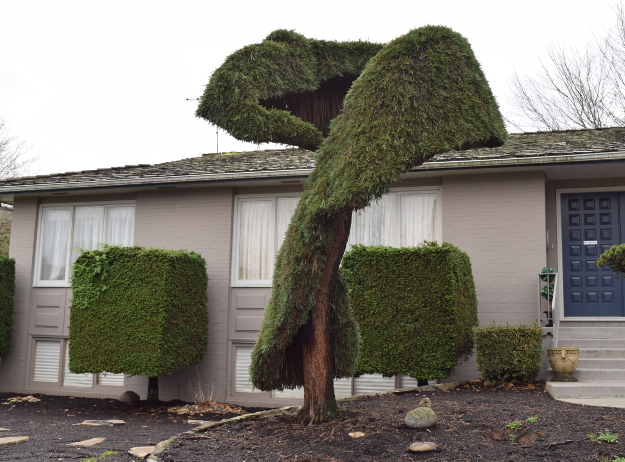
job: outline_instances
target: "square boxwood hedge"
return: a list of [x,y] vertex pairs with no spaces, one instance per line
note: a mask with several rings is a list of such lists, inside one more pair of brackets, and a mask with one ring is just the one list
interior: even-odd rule
[[15,270],[15,263],[14,259],[4,256],[0,256],[0,357],[6,356],[10,352],[14,315]]
[[477,324],[477,301],[469,256],[450,244],[425,243],[422,247],[400,248],[355,246],[343,258],[343,270],[348,282],[351,307],[360,326],[361,344],[357,368],[361,373],[381,373],[388,376],[400,374],[420,379],[429,379],[450,377],[459,358],[469,358],[473,344],[473,329]]
[[204,259],[198,254],[186,251],[113,246],[107,246],[100,250],[84,251],[73,267],[73,297],[70,315],[70,334],[69,338],[70,370],[76,373],[88,373],[106,372],[155,377],[172,373],[182,367],[200,362],[205,354],[208,335],[207,287],[208,280]]
[[539,374],[542,355],[542,330],[538,324],[528,325],[496,325],[480,326],[475,329],[476,360],[478,369],[487,384],[516,381],[530,382]]

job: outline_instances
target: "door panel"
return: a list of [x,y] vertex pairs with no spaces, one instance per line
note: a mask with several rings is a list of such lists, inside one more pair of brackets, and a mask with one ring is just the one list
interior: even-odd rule
[[597,268],[596,262],[600,254],[609,248],[621,238],[621,222],[620,203],[625,203],[625,193],[607,192],[605,193],[587,193],[565,194],[561,195],[562,229],[564,315],[568,317],[574,316],[591,317],[623,316],[622,278],[605,268]]

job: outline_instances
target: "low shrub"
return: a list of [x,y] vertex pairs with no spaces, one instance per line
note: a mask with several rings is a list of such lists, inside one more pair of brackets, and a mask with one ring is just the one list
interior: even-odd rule
[[528,325],[496,325],[482,326],[474,328],[477,367],[486,383],[489,384],[502,382],[529,381],[533,380],[539,372],[542,355],[542,330],[538,324]]

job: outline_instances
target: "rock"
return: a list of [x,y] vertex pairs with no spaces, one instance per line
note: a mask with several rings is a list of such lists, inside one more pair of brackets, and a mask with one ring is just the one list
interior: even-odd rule
[[349,433],[348,435],[353,438],[360,438],[365,436],[365,434],[361,432],[351,432],[353,433]]
[[438,446],[436,443],[430,442],[416,442],[412,444],[411,444],[409,448],[410,451],[415,452],[425,452],[437,450]]
[[0,445],[5,445],[17,443],[26,441],[30,440],[28,436],[22,436],[20,437],[8,437],[0,438]]
[[409,411],[405,418],[405,423],[408,427],[413,428],[427,428],[433,426],[437,423],[437,417],[433,410],[429,407],[418,407],[410,411]]
[[417,407],[426,407],[430,408],[431,406],[431,401],[430,399],[426,397],[421,400]]
[[132,448],[128,451],[131,455],[140,459],[145,459],[145,457],[151,454],[155,450],[156,446],[147,446],[145,447],[134,447]]
[[126,391],[119,397],[119,401],[121,401],[127,403],[134,403],[140,401],[140,396],[136,393],[133,391]]
[[72,425],[98,426],[116,426],[125,425],[125,421],[116,419],[112,419],[110,420],[86,420],[81,423],[75,424]]
[[10,429],[4,428],[0,428],[0,431],[10,431]]
[[94,438],[86,440],[72,443],[68,444],[68,446],[80,446],[87,447],[102,443],[107,438]]

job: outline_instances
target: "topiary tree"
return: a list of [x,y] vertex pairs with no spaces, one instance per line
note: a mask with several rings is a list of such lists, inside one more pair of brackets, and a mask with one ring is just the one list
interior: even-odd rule
[[618,244],[614,245],[604,252],[601,255],[597,261],[597,266],[599,267],[608,266],[611,271],[616,272],[625,272],[625,244]]
[[353,375],[358,349],[358,328],[349,307],[345,283],[339,269],[349,234],[352,212],[368,205],[370,201],[383,195],[402,173],[442,152],[481,146],[500,146],[507,136],[496,102],[467,40],[445,27],[429,26],[414,30],[384,46],[360,42],[339,43],[310,40],[291,31],[274,31],[262,43],[246,47],[232,54],[213,75],[200,102],[197,115],[219,125],[239,139],[258,142],[273,141],[318,150],[316,169],[311,173],[275,262],[272,293],[252,356],[250,371],[253,384],[262,391],[304,386],[304,405],[297,419],[303,424],[322,421],[337,411],[332,379]]
[[0,358],[6,356],[10,351],[12,344],[12,336],[14,316],[15,271],[15,259],[0,255]]

